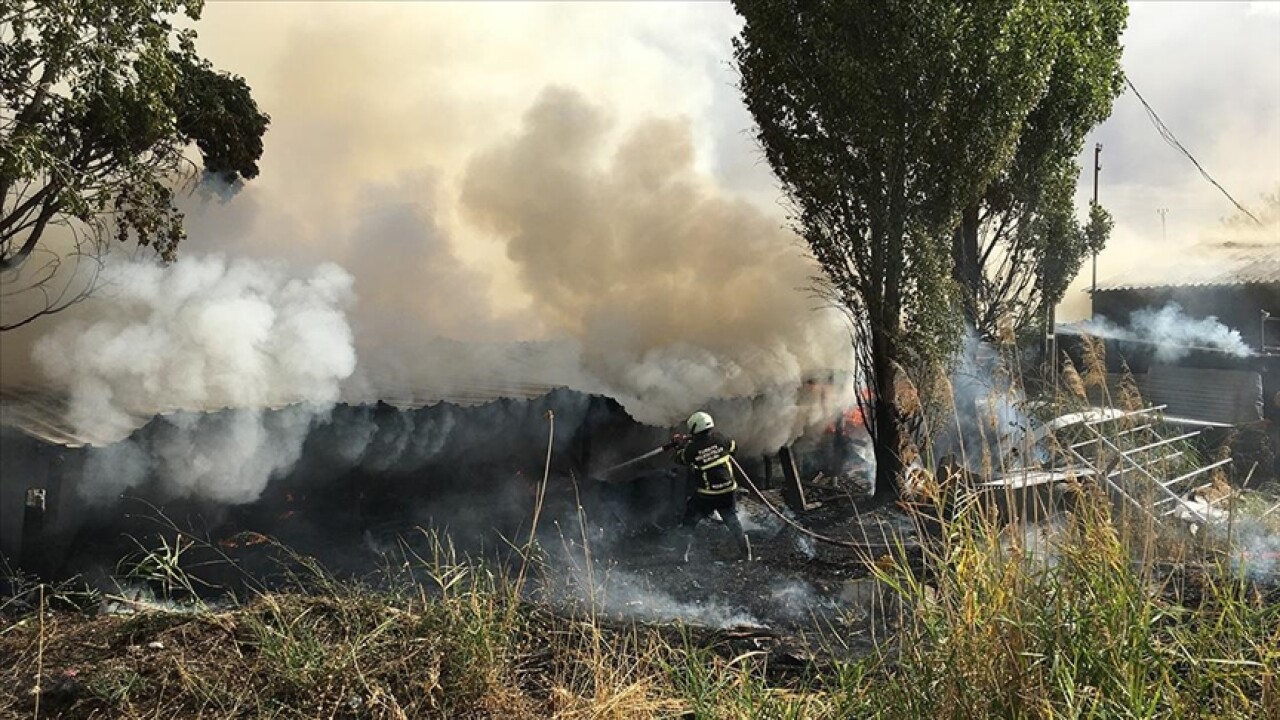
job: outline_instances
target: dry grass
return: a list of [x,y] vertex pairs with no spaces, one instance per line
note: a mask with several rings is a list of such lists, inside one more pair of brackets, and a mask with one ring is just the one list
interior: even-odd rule
[[1243,718],[1280,717],[1280,594],[1238,579],[1229,569],[1211,563],[1195,568],[1164,565],[1148,554],[1144,564],[1130,536],[1118,531],[1109,501],[1091,486],[1082,486],[1069,523],[1046,551],[1034,552],[975,503],[949,522],[942,542],[929,560],[937,574],[927,586],[898,566],[879,573],[907,599],[906,629],[888,681],[868,694],[862,708],[887,717],[1230,717]]
[[[1090,483],[1072,487],[1071,513],[1051,541],[1031,546],[1036,528],[998,519],[991,506],[960,497],[949,509],[924,560],[878,562],[872,571],[895,599],[897,634],[879,653],[856,662],[831,661],[781,681],[763,653],[734,654],[710,649],[692,631],[606,621],[590,606],[575,617],[558,616],[521,600],[527,565],[512,577],[458,559],[440,542],[428,558],[406,552],[402,566],[388,568],[376,587],[337,580],[312,563],[293,591],[262,593],[230,609],[189,613],[146,611],[126,616],[46,610],[44,602],[0,630],[0,717],[89,718],[833,718],[1115,717],[1138,718],[1280,718],[1280,590],[1243,580],[1210,538],[1181,536],[1122,509]],[[181,544],[173,542],[138,563],[147,581],[182,588]],[[1065,404],[1105,387],[1096,350],[1087,358],[1083,377],[1067,366]]]
[[1020,544],[977,503],[966,504],[945,524],[944,541],[930,553],[925,577],[901,563],[879,563],[874,572],[897,596],[899,635],[879,656],[852,663],[831,662],[806,677],[779,684],[763,654],[728,655],[705,648],[690,632],[555,615],[517,600],[508,581],[473,565],[433,560],[400,585],[378,591],[325,578],[308,592],[263,594],[231,610],[187,613],[154,611],[125,616],[59,612],[33,613],[0,633],[1,717],[38,717],[185,718],[542,718],[1116,717],[1280,717],[1280,599],[1214,566],[1196,573],[1138,567],[1124,534],[1117,531],[1105,498],[1083,486],[1071,523],[1056,541],[1049,559]]

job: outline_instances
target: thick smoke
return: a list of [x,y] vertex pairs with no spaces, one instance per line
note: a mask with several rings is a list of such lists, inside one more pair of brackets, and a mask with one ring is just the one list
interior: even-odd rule
[[1173,362],[1185,357],[1192,349],[1213,349],[1238,357],[1246,357],[1254,354],[1238,331],[1225,326],[1216,317],[1194,318],[1185,314],[1178,303],[1170,303],[1159,309],[1141,309],[1131,314],[1128,328],[1119,327],[1104,316],[1079,324],[1081,330],[1098,337],[1154,344],[1156,359],[1165,362]]
[[834,410],[797,401],[803,380],[835,370],[847,378],[849,367],[848,337],[835,310],[822,310],[807,289],[817,268],[804,257],[794,236],[750,204],[726,195],[695,171],[693,138],[687,121],[654,118],[627,129],[617,147],[605,153],[610,124],[604,111],[571,90],[549,89],[528,109],[519,133],[476,157],[467,168],[462,197],[464,210],[476,224],[504,241],[523,288],[532,296],[534,308],[554,330],[569,336],[581,347],[585,382],[617,398],[639,421],[657,425],[673,424],[698,407],[718,405],[726,414],[724,427],[753,449],[776,449]]
[[[811,397],[800,385],[812,377],[850,385],[848,335],[837,312],[822,309],[808,289],[816,269],[783,226],[782,214],[742,188],[772,187],[767,166],[732,159],[733,177],[724,174],[726,142],[741,150],[750,122],[723,63],[739,21],[729,7],[696,4],[654,14],[647,6],[456,6],[432,4],[363,7],[320,3],[299,14],[283,5],[210,6],[200,26],[200,47],[216,65],[244,75],[272,120],[260,177],[230,192],[207,184],[184,202],[189,234],[175,268],[177,275],[200,275],[200,253],[344,269],[360,302],[346,315],[359,366],[328,374],[324,402],[389,400],[403,406],[461,397],[492,398],[530,387],[562,385],[617,397],[638,420],[668,426],[705,407],[746,450],[774,450],[845,404],[837,391]],[[255,307],[218,300],[227,317],[246,313],[242,332],[273,340],[226,347],[178,332],[186,321],[165,313],[158,297],[146,323],[126,324],[110,291],[61,317],[55,316],[4,338],[4,384],[49,383],[74,392],[77,424],[119,437],[154,410],[239,408],[218,420],[218,435],[235,447],[274,448],[256,413],[263,404],[308,399],[286,377],[245,367],[244,358],[285,353],[286,338]],[[138,372],[108,371],[58,355],[120,360],[117,329],[151,339],[152,321],[169,330],[150,352],[138,341]],[[130,467],[162,472],[164,448],[139,447],[115,452],[111,490],[134,483]],[[227,477],[229,497],[251,497],[263,476],[288,460],[239,453],[252,480]],[[206,487],[218,474],[179,467],[173,488]],[[41,334],[40,362],[50,370],[33,375],[22,367]],[[168,339],[180,340],[185,361],[164,361]],[[99,354],[81,329],[96,331],[105,348]],[[206,437],[207,429],[186,428],[183,438]],[[199,451],[179,442],[176,457]],[[303,346],[303,359],[326,356]]]
[[[356,355],[344,309],[352,302],[352,277],[335,265],[322,265],[307,276],[292,276],[283,265],[189,255],[172,267],[114,259],[106,265],[102,295],[82,312],[41,338],[34,348],[34,357],[51,382],[70,391],[69,420],[82,435],[107,441],[122,439],[153,414],[165,414],[165,428],[144,447],[133,441],[119,442],[92,454],[85,492],[111,494],[155,476],[173,493],[241,503],[255,499],[272,476],[295,463],[312,421],[327,412],[339,397],[340,385],[355,369]],[[283,404],[292,408],[265,421],[263,409]],[[234,408],[234,412],[212,415],[172,412]]]

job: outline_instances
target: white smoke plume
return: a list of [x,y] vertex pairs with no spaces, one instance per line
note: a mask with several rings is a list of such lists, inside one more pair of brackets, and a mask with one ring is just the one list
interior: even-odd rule
[[1151,343],[1156,347],[1156,359],[1165,362],[1173,362],[1185,357],[1192,349],[1213,349],[1238,357],[1249,357],[1254,353],[1245,342],[1239,332],[1224,325],[1216,317],[1194,318],[1185,314],[1178,303],[1169,303],[1160,309],[1144,309],[1131,313],[1129,328],[1122,328],[1103,316],[1079,324],[1080,329],[1096,337]]
[[582,597],[595,606],[629,619],[654,622],[667,622],[678,621],[694,625],[725,629],[740,627],[765,627],[764,623],[746,610],[730,602],[730,597],[705,599],[700,601],[684,601],[656,586],[653,581],[642,575],[612,568],[597,575],[590,575],[575,564],[570,570],[571,579],[570,583]]
[[[273,474],[288,469],[296,460],[313,419],[326,413],[338,398],[342,381],[353,373],[357,360],[345,309],[353,301],[351,276],[334,264],[322,265],[307,275],[292,274],[284,265],[190,254],[171,266],[111,258],[104,271],[103,292],[91,306],[38,340],[33,357],[51,382],[70,391],[69,419],[84,436],[117,441],[135,429],[141,419],[164,413],[163,426],[148,448],[128,441],[94,453],[85,492],[109,494],[137,484],[154,474],[172,494],[243,503],[255,499]],[[208,416],[179,412],[213,410],[234,407],[234,412]],[[265,417],[265,408],[291,404],[289,411]]]

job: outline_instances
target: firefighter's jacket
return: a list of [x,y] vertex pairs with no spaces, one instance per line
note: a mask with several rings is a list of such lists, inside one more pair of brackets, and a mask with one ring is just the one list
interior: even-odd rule
[[675,458],[678,463],[689,466],[695,479],[697,493],[704,495],[721,495],[734,492],[737,488],[735,473],[732,461],[732,454],[736,449],[736,442],[725,438],[713,429],[702,433],[694,434],[684,446],[677,451]]

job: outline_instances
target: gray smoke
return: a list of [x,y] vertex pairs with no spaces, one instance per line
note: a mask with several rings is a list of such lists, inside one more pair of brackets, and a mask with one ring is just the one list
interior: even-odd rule
[[770,599],[778,609],[779,615],[793,622],[803,622],[812,618],[815,614],[837,612],[842,609],[836,598],[819,594],[811,583],[798,579],[791,578],[774,581],[770,584],[768,590]]
[[1000,349],[980,340],[971,327],[967,329],[949,377],[955,411],[943,419],[943,424],[934,440],[934,448],[939,459],[949,455],[973,471],[985,474],[1011,469],[1004,466],[1003,459],[1015,452],[1026,453],[1024,433],[1032,425],[1024,410],[1026,396],[1015,380],[1016,373],[1010,365],[1013,358]]
[[609,612],[635,620],[659,622],[678,621],[715,628],[764,627],[763,623],[750,613],[722,599],[711,599],[699,602],[682,601],[665,591],[654,586],[652,582],[639,575],[611,568],[590,579],[584,572],[576,571],[573,578],[582,598]]
[[1274,579],[1280,572],[1280,518],[1273,512],[1269,515],[1265,512],[1243,513],[1233,518],[1232,532],[1235,551],[1234,561],[1239,571],[1248,577],[1256,579]]
[[[723,412],[723,427],[750,450],[772,450],[795,439],[808,425],[831,418],[851,391],[849,336],[841,314],[822,305],[806,290],[817,270],[791,234],[757,208],[722,192],[694,169],[694,142],[688,122],[651,118],[626,129],[616,147],[606,153],[611,125],[605,112],[574,91],[554,87],[544,92],[527,112],[518,134],[477,155],[466,169],[462,205],[472,222],[504,241],[523,288],[532,295],[536,312],[558,333],[569,336],[581,351],[581,383],[618,399],[638,421],[656,425],[674,425],[698,407]],[[834,372],[847,383],[828,402],[799,396],[805,379]]]
[[[532,386],[564,385],[617,398],[642,422],[667,426],[705,407],[747,452],[772,451],[849,404],[839,391],[811,397],[800,388],[809,377],[838,377],[839,390],[853,387],[848,335],[842,316],[812,297],[809,287],[816,268],[784,226],[783,214],[741,189],[745,168],[718,173],[724,141],[750,126],[722,64],[738,21],[730,7],[695,5],[656,14],[643,7],[405,5],[355,8],[337,3],[308,7],[302,24],[292,8],[259,4],[211,6],[200,26],[201,47],[216,64],[244,75],[273,120],[260,177],[234,189],[206,183],[183,202],[188,231],[174,273],[208,253],[300,267],[341,267],[360,303],[334,303],[360,364],[326,376],[323,402],[389,400],[406,407],[463,395],[496,397]],[[182,335],[159,307],[129,329],[147,341],[152,322],[169,329],[155,347],[179,340],[185,360],[151,368],[166,353],[137,342],[133,360],[115,344],[117,301],[108,293],[65,316],[52,318],[5,337],[3,383],[49,382],[76,395],[77,424],[121,435],[149,413],[170,408],[247,410],[306,399],[285,376],[241,367],[241,350]],[[227,441],[200,446],[271,447],[277,440],[219,426]],[[148,369],[136,373],[92,367],[93,344],[75,338],[96,326],[104,363]],[[38,378],[21,371],[40,335],[58,334],[40,355]],[[248,343],[249,357],[281,355],[287,334],[268,347]],[[266,322],[251,301],[241,333],[258,333]],[[230,496],[252,496],[256,480],[232,486]],[[301,363],[330,356],[303,346]],[[733,118],[707,116],[728,101]],[[218,303],[228,318],[240,313],[225,298]],[[179,367],[198,379],[189,393]],[[769,179],[768,168],[759,163],[752,177]],[[63,347],[84,360],[62,362]],[[351,454],[365,452],[353,436]]]

